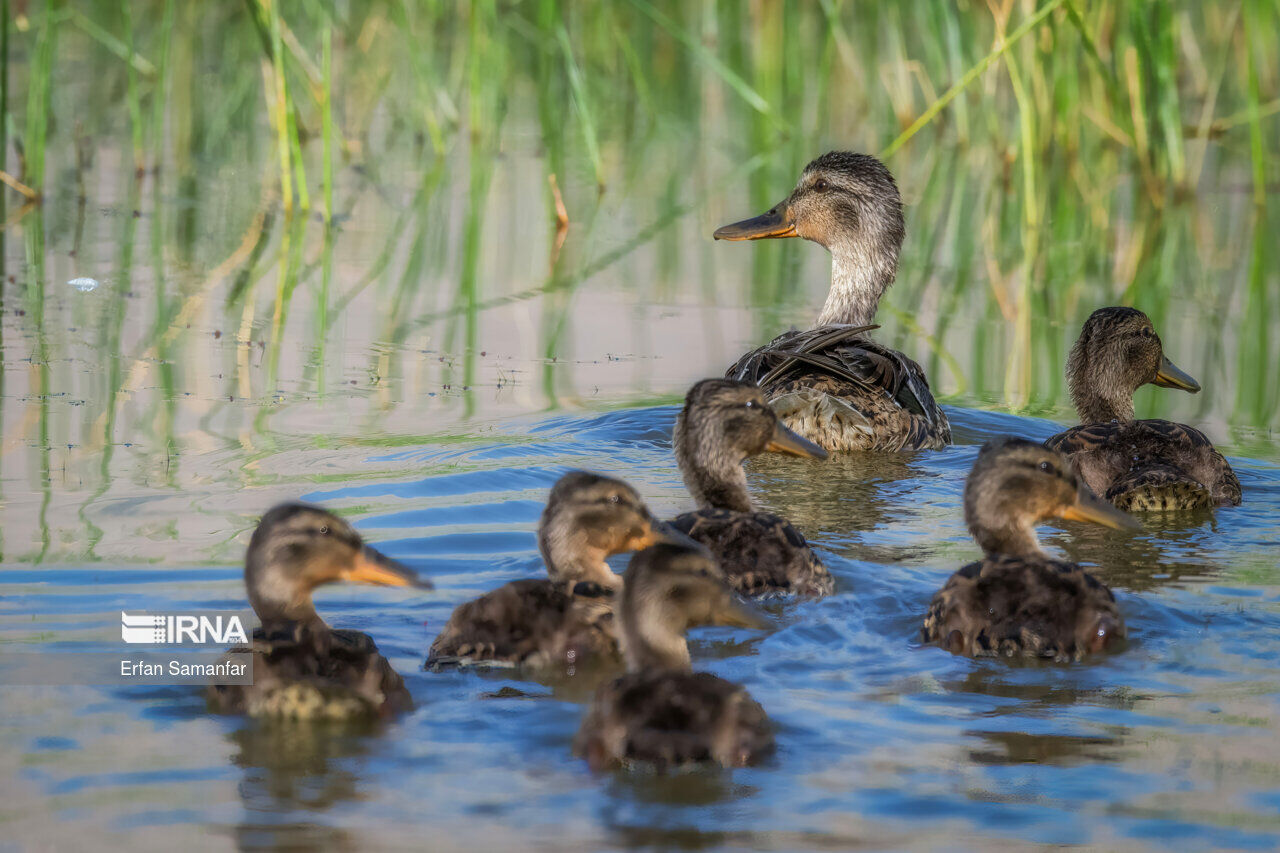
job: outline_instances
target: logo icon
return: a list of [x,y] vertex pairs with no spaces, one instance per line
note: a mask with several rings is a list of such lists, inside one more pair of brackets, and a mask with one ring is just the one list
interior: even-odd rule
[[131,614],[121,611],[121,633],[123,641],[130,644],[211,644],[248,643],[248,637],[241,619],[238,615],[218,615],[214,616],[187,614]]

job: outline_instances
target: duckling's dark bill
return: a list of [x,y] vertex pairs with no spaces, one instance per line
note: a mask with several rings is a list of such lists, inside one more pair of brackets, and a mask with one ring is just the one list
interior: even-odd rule
[[1159,387],[1179,389],[1192,393],[1198,393],[1202,388],[1195,379],[1172,363],[1167,357],[1162,357],[1161,364],[1152,383]]
[[786,210],[786,204],[781,204],[764,214],[724,226],[714,232],[713,237],[717,240],[751,240],[769,238],[784,238],[797,236],[795,224],[781,212]]
[[1085,488],[1081,488],[1075,504],[1068,507],[1060,513],[1060,517],[1066,520],[1097,523],[1115,529],[1127,529],[1134,530],[1141,529],[1141,524],[1132,516],[1118,509],[1097,497]]
[[771,623],[765,612],[750,603],[739,598],[733,594],[728,594],[716,607],[711,622],[716,625],[763,630],[770,628]]
[[413,587],[431,589],[433,585],[406,566],[371,547],[365,546],[357,553],[352,566],[342,577],[346,581],[388,586]]
[[776,424],[773,435],[765,449],[772,452],[779,452],[821,460],[828,459],[828,454],[825,449],[792,431],[780,421]]

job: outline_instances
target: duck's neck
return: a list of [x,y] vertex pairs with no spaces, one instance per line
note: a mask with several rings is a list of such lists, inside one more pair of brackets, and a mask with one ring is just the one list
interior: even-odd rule
[[547,526],[539,533],[539,545],[549,579],[558,584],[563,583],[571,587],[582,581],[593,582],[611,589],[621,585],[621,577],[612,571],[604,559],[608,556],[604,550],[590,544],[588,531],[558,526]]
[[654,670],[691,671],[691,660],[686,640],[680,627],[671,623],[669,608],[664,608],[663,601],[636,595],[619,612],[622,630],[621,643],[627,670],[631,672]]
[[310,590],[300,588],[295,584],[290,584],[277,577],[252,573],[245,573],[251,606],[264,628],[274,628],[294,624],[320,629],[328,628],[315,609]]
[[1085,424],[1115,421],[1126,423],[1134,420],[1135,411],[1131,392],[1118,390],[1110,394],[1104,394],[1089,382],[1079,380],[1074,375],[1069,383],[1071,397],[1081,423]]
[[837,324],[866,325],[873,323],[880,298],[896,277],[897,252],[873,252],[867,244],[853,243],[832,245],[832,281],[827,300],[817,319],[817,325]]
[[685,484],[700,509],[724,509],[739,512],[749,512],[753,509],[747,486],[746,474],[738,454],[728,452],[721,436],[705,429],[689,429],[686,411],[678,416],[673,439],[677,464]]
[[986,555],[1000,555],[1032,559],[1048,558],[1048,554],[1042,549],[1032,526],[1011,521],[1007,521],[1001,524],[993,524],[970,528],[975,539]]

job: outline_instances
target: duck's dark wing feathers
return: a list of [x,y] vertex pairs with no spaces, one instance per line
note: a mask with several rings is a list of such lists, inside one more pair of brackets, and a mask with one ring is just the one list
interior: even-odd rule
[[1046,446],[1070,456],[1076,470],[1093,490],[1122,509],[1137,510],[1181,509],[1240,504],[1242,496],[1239,480],[1229,464],[1204,433],[1187,425],[1160,419],[1086,424],[1069,429],[1046,440]]
[[579,584],[573,592],[544,578],[513,581],[478,598],[458,606],[437,638],[433,641],[426,665],[432,669],[461,665],[505,664],[532,667],[564,666],[615,660],[618,654],[612,609],[612,595],[593,584]]
[[269,631],[256,628],[250,646],[230,649],[231,654],[252,653],[254,683],[250,685],[211,685],[206,696],[215,712],[304,719],[335,719],[392,714],[412,708],[412,700],[403,680],[379,652],[371,636],[355,631],[295,626]]
[[741,594],[751,596],[782,594],[821,597],[834,592],[834,582],[828,569],[811,550],[803,536],[786,520],[774,514],[759,512],[745,513],[719,509],[702,509],[680,515],[669,523],[681,532],[708,548],[716,558],[731,585]]
[[702,763],[716,763],[730,768],[754,763],[771,751],[775,740],[764,711],[741,686],[707,673],[679,672],[632,672],[598,688],[573,745],[576,753],[587,758],[593,768],[600,769],[633,762],[651,765],[660,770]]
[[1101,650],[1113,639],[1125,636],[1124,623],[1110,589],[1078,565],[1048,558],[1038,559],[990,555],[955,572],[932,600],[921,631],[925,642],[942,644],[957,653],[976,655],[1012,654],[1065,661],[1077,660],[1087,653]]
[[789,427],[830,449],[888,449],[938,447],[950,443],[950,427],[944,414],[934,399],[921,367],[903,354],[864,337],[864,333],[879,326],[827,325],[808,330],[788,332],[743,357],[725,373],[728,377],[757,384],[772,402],[783,395],[799,391],[835,397],[859,412],[856,423],[845,423],[837,413],[824,410],[823,406],[800,405],[795,412],[781,412]]

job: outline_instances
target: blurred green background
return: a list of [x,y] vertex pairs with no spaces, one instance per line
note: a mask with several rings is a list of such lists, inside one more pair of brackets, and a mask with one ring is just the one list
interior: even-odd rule
[[[116,534],[129,556],[162,558],[174,541],[217,529],[246,485],[296,494],[298,482],[385,475],[367,448],[474,438],[498,418],[567,406],[609,406],[675,400],[696,377],[719,373],[744,350],[815,317],[830,278],[826,252],[800,240],[733,246],[710,241],[714,226],[759,212],[786,196],[805,162],[831,147],[880,153],[898,178],[908,208],[902,270],[880,308],[881,337],[921,360],[944,402],[1072,419],[1062,374],[1066,354],[1088,312],[1104,304],[1134,304],[1151,314],[1172,358],[1206,387],[1197,397],[1145,388],[1138,409],[1200,424],[1232,451],[1272,459],[1277,412],[1277,199],[1280,126],[1280,3],[1270,0],[1213,3],[1106,0],[839,2],[410,2],[3,2],[3,307],[2,468],[7,557],[100,556],[99,542]],[[139,533],[157,549],[122,544]],[[132,520],[111,522],[113,500]]]

